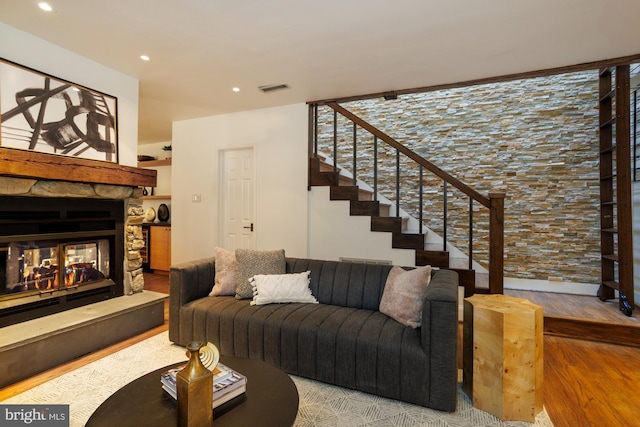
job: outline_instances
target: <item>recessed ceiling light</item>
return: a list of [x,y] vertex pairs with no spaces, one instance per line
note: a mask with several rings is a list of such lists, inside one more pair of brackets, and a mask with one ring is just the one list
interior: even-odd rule
[[39,2],[38,4],[39,8],[45,11],[49,12],[53,11],[53,10],[52,6],[45,2]]
[[234,87],[231,89],[235,92],[239,92],[240,90],[241,89],[237,87]]
[[147,55],[141,55],[140,58],[141,59],[145,61],[149,61],[150,59],[151,58]]

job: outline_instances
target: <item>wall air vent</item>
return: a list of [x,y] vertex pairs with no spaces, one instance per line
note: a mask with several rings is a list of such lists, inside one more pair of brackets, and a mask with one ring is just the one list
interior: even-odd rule
[[269,85],[261,86],[258,88],[265,93],[269,93],[280,90],[288,89],[290,87],[286,84],[277,84],[273,85]]
[[391,260],[387,260],[369,259],[355,258],[339,257],[339,261],[342,262],[348,262],[360,264],[367,264],[388,265],[392,265],[392,261]]

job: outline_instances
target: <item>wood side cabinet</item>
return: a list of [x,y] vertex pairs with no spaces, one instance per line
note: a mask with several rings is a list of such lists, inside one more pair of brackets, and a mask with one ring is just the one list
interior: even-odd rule
[[171,264],[171,226],[150,226],[150,267],[152,270],[169,271]]
[[511,420],[534,422],[537,415],[543,408],[543,308],[524,299],[511,297],[500,294],[481,295],[476,294],[464,300],[463,390],[472,400],[474,407],[490,413],[504,421]]

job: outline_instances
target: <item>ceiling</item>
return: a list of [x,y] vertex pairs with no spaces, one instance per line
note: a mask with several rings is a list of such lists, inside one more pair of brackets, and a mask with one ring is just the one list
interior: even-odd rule
[[[55,11],[47,14],[39,9],[35,0],[1,0],[0,21],[139,79],[139,143],[171,141],[171,121],[274,106],[443,84],[583,63],[640,53],[640,1],[636,0],[448,0],[325,0],[321,1],[293,0],[49,0]],[[264,94],[258,87],[285,83],[289,89]],[[141,54],[149,55],[152,60],[145,62],[139,59]]]

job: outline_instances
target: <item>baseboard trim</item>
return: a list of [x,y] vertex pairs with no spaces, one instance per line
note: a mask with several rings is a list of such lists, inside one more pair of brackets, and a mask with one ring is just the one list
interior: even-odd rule
[[544,333],[549,335],[608,343],[636,347],[640,347],[640,326],[621,325],[617,324],[605,323],[598,321],[562,316],[545,316],[544,321]]

